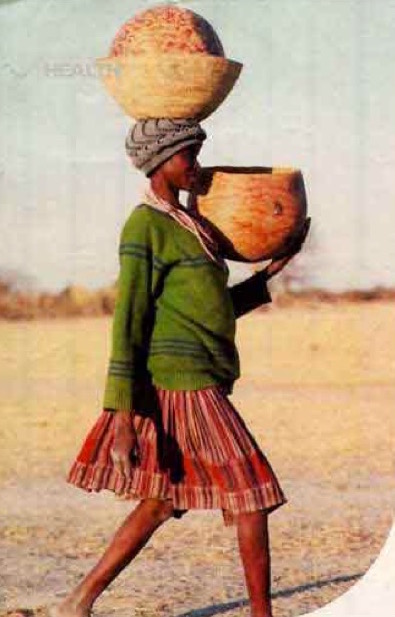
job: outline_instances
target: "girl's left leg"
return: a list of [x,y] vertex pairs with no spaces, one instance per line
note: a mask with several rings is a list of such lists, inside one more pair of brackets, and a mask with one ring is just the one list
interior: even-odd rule
[[269,540],[268,527],[268,517],[265,511],[260,510],[255,512],[239,514],[237,522],[238,538],[240,553],[243,564],[250,601],[252,617],[272,617],[271,596],[271,574]]
[[141,501],[125,520],[114,536],[112,541],[99,561],[76,588],[58,605],[53,607],[50,613],[51,617],[89,617],[90,611],[95,601],[116,577],[132,560],[146,544],[156,529],[171,517],[173,512],[173,506],[171,500],[162,500],[154,498],[146,498]]

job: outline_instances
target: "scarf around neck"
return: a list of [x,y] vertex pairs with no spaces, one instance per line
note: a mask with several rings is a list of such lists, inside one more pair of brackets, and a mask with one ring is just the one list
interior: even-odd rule
[[228,270],[227,264],[219,252],[219,246],[211,231],[202,219],[188,211],[183,207],[176,207],[154,193],[151,187],[144,192],[144,202],[156,209],[166,214],[175,220],[183,227],[195,235],[202,247],[210,258],[224,269]]

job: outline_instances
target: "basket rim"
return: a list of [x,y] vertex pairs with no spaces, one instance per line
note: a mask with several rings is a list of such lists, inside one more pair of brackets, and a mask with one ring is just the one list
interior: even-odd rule
[[131,54],[120,56],[108,56],[95,58],[95,63],[99,65],[104,64],[127,65],[131,63],[135,64],[148,62],[152,63],[153,61],[160,62],[177,59],[184,62],[192,61],[196,63],[202,62],[206,63],[221,64],[236,67],[241,70],[244,65],[239,61],[220,56],[215,56],[210,54],[198,53],[172,52],[160,53],[154,52],[138,54]]
[[255,176],[293,175],[298,174],[303,175],[302,169],[298,167],[284,166],[272,165],[274,166],[252,165],[213,165],[209,166],[201,166],[201,172],[212,172],[225,175]]

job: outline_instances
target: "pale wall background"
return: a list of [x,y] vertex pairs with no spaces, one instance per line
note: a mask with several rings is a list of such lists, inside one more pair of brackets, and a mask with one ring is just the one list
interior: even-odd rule
[[[217,29],[228,56],[245,63],[241,78],[224,105],[203,124],[210,135],[200,156],[201,164],[292,165],[303,169],[313,223],[311,249],[298,259],[306,274],[304,285],[333,289],[364,288],[395,285],[395,181],[395,93],[392,60],[395,56],[395,2],[386,0],[187,0],[181,3],[206,17]],[[115,0],[16,0],[0,3],[0,224],[2,232],[0,247],[0,270],[43,289],[57,290],[71,283],[96,287],[113,282],[117,275],[117,240],[122,223],[138,199],[145,181],[126,159],[123,143],[130,121],[104,91],[94,67],[94,58],[105,56],[119,25],[152,2]],[[247,268],[234,269],[233,277],[241,277]]]

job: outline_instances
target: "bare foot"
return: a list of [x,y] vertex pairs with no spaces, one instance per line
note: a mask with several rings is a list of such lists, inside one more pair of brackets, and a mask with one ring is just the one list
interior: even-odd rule
[[68,599],[66,599],[59,604],[49,607],[48,611],[49,617],[91,617],[91,608],[84,607],[73,601]]

